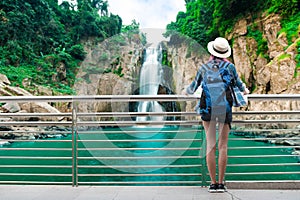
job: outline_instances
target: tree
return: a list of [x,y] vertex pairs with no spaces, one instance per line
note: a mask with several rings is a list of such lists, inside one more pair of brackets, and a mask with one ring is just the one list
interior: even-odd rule
[[[62,86],[51,82],[51,75],[56,72],[56,66],[60,61],[65,64],[67,71],[67,83],[71,86],[74,81],[77,65],[80,61],[84,59],[85,53],[80,43],[85,39],[92,37],[101,41],[106,38],[121,32],[122,22],[121,18],[116,15],[108,16],[107,1],[99,0],[78,0],[76,6],[64,0],[59,6],[57,0],[20,0],[16,1],[10,0],[2,0],[0,3],[0,48],[1,52],[0,57],[0,69],[10,77],[12,82],[16,81],[21,85],[23,74],[14,73],[17,71],[26,71],[36,84],[52,85],[50,87],[60,87]],[[101,9],[103,13],[100,15]]]

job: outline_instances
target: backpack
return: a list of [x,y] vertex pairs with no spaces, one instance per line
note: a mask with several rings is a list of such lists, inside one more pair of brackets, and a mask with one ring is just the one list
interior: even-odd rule
[[202,70],[201,72],[203,80],[202,81],[202,87],[205,98],[205,112],[207,113],[211,112],[212,115],[218,115],[225,114],[228,106],[227,105],[226,92],[229,88],[230,83],[231,81],[231,77],[230,72],[227,66],[231,63],[228,62],[219,60],[212,60],[207,63],[203,65],[202,66]]

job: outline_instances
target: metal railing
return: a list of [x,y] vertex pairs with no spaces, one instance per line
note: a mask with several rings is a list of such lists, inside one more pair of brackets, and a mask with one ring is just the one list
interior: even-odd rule
[[[30,96],[0,97],[0,102],[4,103],[13,102],[21,103],[32,102],[66,102],[71,103],[71,112],[65,113],[0,113],[0,119],[7,118],[0,121],[0,132],[2,139],[0,143],[0,184],[57,184],[78,186],[83,185],[193,185],[206,186],[209,181],[205,158],[205,136],[199,117],[193,112],[122,112],[118,111],[108,112],[77,112],[81,103],[122,102],[126,103],[144,101],[175,102],[197,101],[199,97],[176,95],[160,95],[156,96],[140,95],[103,95],[101,96]],[[252,183],[279,182],[284,183],[290,187],[300,187],[300,172],[299,155],[294,155],[300,147],[295,141],[300,141],[300,128],[296,126],[292,128],[263,128],[259,125],[274,124],[300,124],[299,110],[281,111],[235,111],[234,116],[232,134],[229,140],[229,157],[226,178],[228,184],[237,187],[241,187],[242,183]],[[249,95],[247,99],[251,102],[260,101],[300,101],[300,95]],[[135,121],[134,117],[144,117],[148,116],[165,116],[164,120],[142,121]],[[23,121],[22,117],[40,118],[51,117],[51,121]],[[240,116],[269,116],[269,119],[239,119]],[[267,137],[259,137],[260,133],[274,133]],[[170,116],[177,117],[176,120],[165,120]],[[61,120],[62,116],[68,120]],[[282,119],[281,116],[289,116]]]

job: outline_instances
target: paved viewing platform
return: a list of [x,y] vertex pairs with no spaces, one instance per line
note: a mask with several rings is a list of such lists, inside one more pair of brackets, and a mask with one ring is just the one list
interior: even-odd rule
[[259,200],[257,199],[264,200],[298,200],[300,195],[300,190],[261,190],[229,189],[228,192],[222,193],[208,193],[206,187],[186,186],[134,186],[82,186],[78,187],[64,186],[51,186],[15,185],[0,185],[0,199],[3,200],[203,200]]

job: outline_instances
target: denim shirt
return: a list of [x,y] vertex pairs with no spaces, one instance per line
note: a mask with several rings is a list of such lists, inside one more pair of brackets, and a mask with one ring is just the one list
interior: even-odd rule
[[[243,83],[239,77],[234,64],[226,60],[220,60],[223,62],[229,62],[226,67],[229,69],[231,81],[231,85],[235,85],[236,86],[243,92],[245,89],[245,87]],[[196,76],[190,85],[187,87],[186,92],[189,94],[194,94],[198,88],[201,84],[203,80],[202,73],[203,75],[203,70],[202,65],[198,70]],[[206,108],[201,108],[200,110],[200,101],[199,101],[195,109],[198,114],[205,113],[209,113],[208,108],[206,105]],[[226,108],[226,110],[232,109],[231,108],[228,102]],[[205,104],[207,105],[209,104]]]

